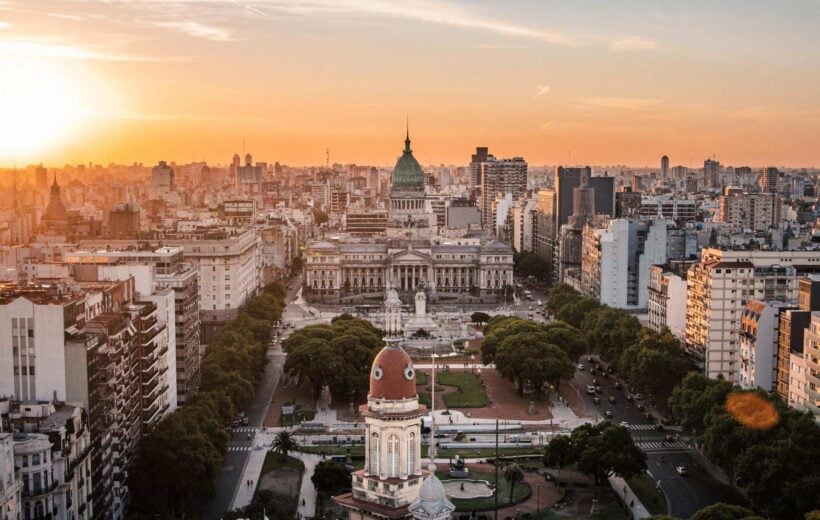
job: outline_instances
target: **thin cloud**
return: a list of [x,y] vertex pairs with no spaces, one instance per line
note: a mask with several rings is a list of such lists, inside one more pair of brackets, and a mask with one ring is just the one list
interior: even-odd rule
[[59,13],[48,12],[50,13],[46,13],[46,16],[61,19],[73,21],[81,21],[86,20],[81,16]]
[[540,130],[545,131],[547,131],[553,128],[555,124],[556,123],[552,120],[544,122],[540,126]]
[[548,85],[544,85],[540,84],[536,86],[536,91],[533,97],[535,99],[537,99],[547,94],[551,91],[551,87]]
[[10,24],[6,22],[0,21],[0,30],[2,30],[7,29],[12,27],[11,24]]
[[658,49],[658,44],[654,40],[642,37],[626,37],[611,41],[608,48],[614,52],[620,53],[638,51],[648,51]]
[[212,41],[224,42],[235,41],[231,32],[227,29],[206,24],[197,21],[189,20],[184,21],[164,22],[156,22],[152,24],[156,27],[164,28],[196,38],[200,38]]
[[71,45],[26,41],[0,41],[0,53],[38,57],[83,60],[91,60],[121,62],[145,62],[168,61],[179,61],[179,58],[154,58],[142,56],[110,54]]
[[635,110],[644,109],[656,106],[660,104],[660,100],[643,98],[597,96],[595,97],[579,98],[576,100],[583,104],[605,108],[623,110]]

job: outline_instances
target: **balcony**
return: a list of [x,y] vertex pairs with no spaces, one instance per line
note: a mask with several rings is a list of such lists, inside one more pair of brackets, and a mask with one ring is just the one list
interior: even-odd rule
[[41,496],[50,493],[58,487],[58,483],[55,479],[50,484],[46,486],[39,486],[32,489],[23,489],[22,494],[22,498],[33,498]]

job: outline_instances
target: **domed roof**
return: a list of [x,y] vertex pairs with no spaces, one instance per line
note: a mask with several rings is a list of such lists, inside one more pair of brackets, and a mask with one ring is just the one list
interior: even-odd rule
[[413,155],[410,146],[409,131],[405,141],[405,147],[402,155],[398,160],[394,169],[392,177],[392,188],[423,188],[424,184],[424,174],[420,165]]
[[51,221],[68,220],[68,213],[61,199],[60,188],[56,181],[56,174],[50,192],[50,199],[43,215],[42,220]]
[[375,358],[371,369],[369,397],[393,400],[411,399],[417,397],[415,372],[409,355],[399,346],[389,345],[382,349]]

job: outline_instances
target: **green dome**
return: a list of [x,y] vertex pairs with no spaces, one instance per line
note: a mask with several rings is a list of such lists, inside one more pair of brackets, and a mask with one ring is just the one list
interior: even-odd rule
[[398,160],[394,169],[392,177],[392,188],[423,188],[424,184],[424,174],[420,165],[413,155],[410,146],[410,139],[408,134],[405,141],[405,147],[402,155]]

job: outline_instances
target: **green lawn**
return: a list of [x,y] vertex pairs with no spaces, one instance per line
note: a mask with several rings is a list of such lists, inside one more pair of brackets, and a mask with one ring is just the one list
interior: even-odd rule
[[[512,502],[510,502],[510,486],[503,478],[503,472],[499,471],[498,496],[498,502],[499,508],[506,507],[526,501],[531,496],[532,492],[530,485],[525,482],[521,482],[516,485],[514,489]],[[456,511],[486,511],[494,509],[495,505],[495,496],[472,499],[453,499],[452,502],[456,507]],[[492,485],[496,479],[493,472],[480,472],[471,470],[469,477],[471,479],[488,481]],[[450,478],[446,471],[438,471],[437,476],[442,480],[446,480]]]
[[[631,520],[632,516],[625,512],[617,497],[610,488],[603,488],[598,491],[598,514],[594,516],[590,515],[588,511],[580,511],[575,515],[568,516],[565,512],[566,508],[557,510],[552,508],[522,517],[533,520],[563,520],[569,518],[576,520]],[[570,490],[564,502],[569,506],[573,505],[575,492]]]
[[646,473],[640,476],[632,478],[627,480],[628,485],[643,504],[652,515],[667,514],[667,504],[663,492],[659,490],[651,477]]
[[444,395],[444,401],[447,406],[453,408],[480,408],[488,405],[489,401],[481,385],[481,380],[479,376],[470,372],[443,371],[437,374],[437,382],[443,385],[454,386],[461,389],[457,392]]
[[427,373],[419,370],[415,372],[417,385],[426,385],[428,380]]
[[269,472],[282,467],[289,467],[297,469],[300,471],[304,471],[304,465],[302,461],[293,457],[289,456],[283,462],[279,454],[269,450],[266,455],[260,475],[264,475]]
[[421,391],[418,395],[419,400],[419,404],[427,406],[428,408],[431,407],[431,395],[428,393],[421,393]]
[[303,421],[312,421],[315,417],[315,410],[298,410],[291,414],[283,414],[280,416],[279,425],[283,427],[291,426],[299,424]]

